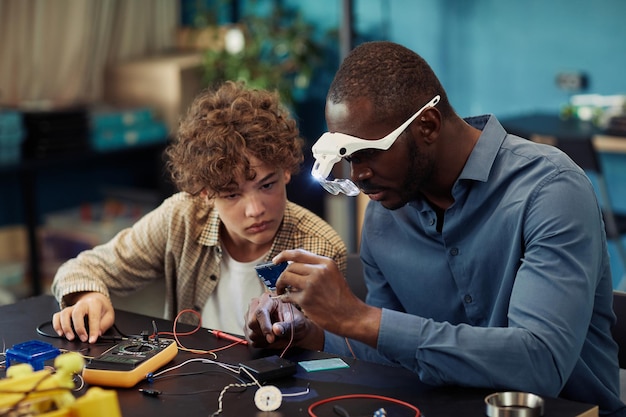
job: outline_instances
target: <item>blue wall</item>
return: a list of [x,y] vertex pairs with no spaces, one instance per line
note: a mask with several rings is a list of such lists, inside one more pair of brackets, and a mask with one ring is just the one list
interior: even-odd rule
[[[558,72],[582,71],[589,75],[590,87],[586,92],[605,94],[626,93],[626,0],[353,0],[353,21],[357,43],[368,40],[389,40],[403,44],[423,56],[438,74],[459,114],[465,116],[481,113],[492,113],[502,117],[537,111],[557,112],[569,98],[567,93],[557,88],[555,79]],[[299,0],[282,0],[283,4],[300,10],[307,21],[315,25],[320,36],[339,27],[342,14],[340,0],[319,0],[307,2]],[[239,0],[237,10],[241,16],[254,11],[265,14],[277,0]],[[182,23],[191,23],[192,9],[203,3],[196,0],[182,0]],[[333,70],[323,76],[324,84],[315,87],[314,96],[323,96]],[[328,56],[330,65],[338,65],[337,56]],[[217,0],[205,0],[206,5]]]
[[[354,0],[354,24],[358,41],[387,39],[407,46],[427,59],[440,78],[458,112],[464,116],[481,113],[493,113],[501,117],[536,111],[556,112],[568,99],[568,95],[556,87],[555,78],[557,73],[567,71],[583,71],[589,75],[590,87],[587,92],[605,94],[626,93],[626,1],[616,0]],[[291,0],[284,3],[299,7],[308,19],[322,30],[338,26],[341,14],[339,0],[318,0],[312,3]]]

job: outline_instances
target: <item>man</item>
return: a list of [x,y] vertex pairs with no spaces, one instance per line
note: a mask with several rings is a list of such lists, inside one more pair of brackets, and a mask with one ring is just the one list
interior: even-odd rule
[[[53,325],[58,334],[72,340],[76,335],[83,341],[93,342],[114,323],[114,312],[108,291],[124,296],[158,278],[165,278],[166,296],[166,317],[172,319],[183,309],[193,309],[202,313],[202,326],[242,335],[249,300],[262,294],[265,290],[253,267],[268,260],[285,249],[302,248],[333,259],[342,271],[346,268],[346,248],[339,236],[327,223],[311,212],[287,200],[286,186],[303,161],[302,145],[295,121],[279,102],[277,94],[261,90],[248,89],[242,84],[227,82],[216,90],[203,91],[194,101],[186,118],[181,122],[177,138],[166,149],[168,167],[174,183],[182,191],[163,201],[161,205],[107,243],[86,252],[60,266],[51,288],[64,309],[53,316]],[[194,324],[198,322],[196,315],[182,315],[181,321]],[[88,317],[88,332],[85,326],[84,317]]]
[[[368,292],[366,305],[352,294],[333,260],[303,251],[288,250],[273,258],[275,262],[292,261],[277,283],[280,299],[264,296],[250,303],[247,337],[257,346],[284,347],[294,325],[296,346],[348,355],[353,351],[358,358],[400,365],[417,373],[424,382],[435,385],[450,384],[506,390],[518,390],[598,404],[602,415],[626,416],[626,408],[619,398],[617,347],[609,331],[615,319],[612,309],[612,282],[603,223],[592,185],[581,169],[559,150],[507,134],[493,115],[462,119],[456,115],[438,79],[426,62],[414,52],[391,42],[370,42],[355,48],[341,65],[330,87],[326,104],[327,133],[312,147],[316,162],[313,173],[328,191],[354,194],[348,180],[326,180],[333,164],[343,158],[351,164],[351,180],[371,199],[364,218],[360,253]],[[294,303],[301,308],[292,322],[283,303]]]

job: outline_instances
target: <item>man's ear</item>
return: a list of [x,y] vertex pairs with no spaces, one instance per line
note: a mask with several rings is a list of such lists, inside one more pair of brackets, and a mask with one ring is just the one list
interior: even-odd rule
[[423,137],[425,143],[430,143],[434,142],[437,138],[441,127],[441,113],[434,106],[423,111],[423,113],[418,117],[419,122],[420,136]]
[[289,183],[291,179],[291,172],[284,171],[283,174],[284,181],[285,185]]

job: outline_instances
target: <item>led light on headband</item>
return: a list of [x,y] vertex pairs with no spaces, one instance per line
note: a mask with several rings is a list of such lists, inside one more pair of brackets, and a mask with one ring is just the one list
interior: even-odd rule
[[312,171],[312,175],[320,184],[325,190],[336,196],[340,191],[349,196],[355,196],[359,194],[360,190],[350,179],[328,179],[333,166],[343,158],[363,149],[375,149],[386,150],[390,148],[395,141],[414,120],[426,109],[435,106],[440,100],[440,96],[438,95],[421,108],[412,116],[396,129],[381,139],[373,140],[368,140],[337,132],[327,132],[323,134],[313,146],[312,150],[315,161]]

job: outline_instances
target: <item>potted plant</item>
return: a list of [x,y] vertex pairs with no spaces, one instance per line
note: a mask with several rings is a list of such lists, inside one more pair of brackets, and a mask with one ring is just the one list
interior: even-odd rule
[[222,37],[221,47],[205,49],[203,63],[204,79],[208,86],[228,80],[242,80],[252,87],[278,91],[284,103],[291,106],[306,92],[316,67],[320,65],[322,56],[322,47],[313,40],[314,28],[305,21],[299,12],[284,8],[280,2],[275,2],[271,12],[265,16],[257,15],[246,15],[236,24],[226,26],[225,32],[212,31]]

